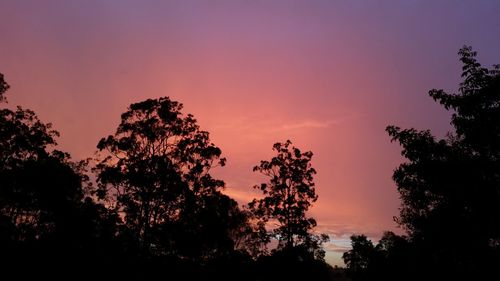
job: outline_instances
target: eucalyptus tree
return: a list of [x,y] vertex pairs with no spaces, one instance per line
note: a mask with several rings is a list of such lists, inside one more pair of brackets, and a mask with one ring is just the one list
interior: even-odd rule
[[324,252],[321,248],[321,244],[329,238],[325,235],[314,235],[311,230],[317,225],[315,219],[307,216],[307,212],[311,205],[318,199],[313,178],[316,172],[311,163],[313,153],[309,151],[302,152],[299,148],[295,148],[289,140],[283,143],[277,143],[272,146],[276,154],[270,161],[261,161],[260,165],[255,166],[253,170],[265,175],[269,180],[265,183],[253,187],[262,192],[263,198],[255,199],[248,204],[254,214],[266,223],[273,222],[278,226],[270,231],[271,237],[278,241],[278,248],[292,248],[298,246],[305,246],[317,254],[319,258],[323,258]]
[[238,227],[234,225],[239,209],[235,201],[221,193],[225,183],[211,176],[212,168],[225,165],[226,159],[221,156],[221,150],[210,141],[208,132],[201,130],[195,118],[190,114],[182,113],[183,104],[165,97],[131,104],[127,111],[121,115],[121,122],[114,134],[100,140],[98,147],[101,153],[96,169],[98,173],[99,196],[107,200],[122,214],[126,225],[138,240],[144,254],[161,255],[174,255],[198,258],[208,258],[233,249],[235,243],[231,237],[232,231]]

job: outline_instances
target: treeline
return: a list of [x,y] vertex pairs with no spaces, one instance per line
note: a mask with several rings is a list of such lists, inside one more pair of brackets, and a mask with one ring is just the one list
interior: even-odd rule
[[[182,112],[182,104],[168,98],[150,99],[130,105],[115,132],[99,141],[96,155],[84,161],[73,161],[68,153],[57,149],[58,132],[38,118],[34,112],[21,107],[7,108],[5,94],[9,87],[0,73],[0,274],[11,279],[51,277],[144,280],[158,279],[173,280],[330,280],[343,277],[342,270],[331,268],[324,260],[325,252],[322,246],[329,236],[315,234],[316,221],[305,213],[318,198],[313,179],[316,172],[311,165],[312,152],[299,150],[289,141],[274,144],[272,159],[261,162],[253,169],[269,179],[255,187],[263,195],[242,206],[222,192],[224,182],[211,176],[211,170],[226,163],[219,148],[210,141],[208,132],[201,130],[193,116]],[[388,231],[376,245],[364,235],[352,235],[352,249],[343,255],[348,275],[353,280],[499,280],[500,271],[500,67],[484,68],[476,61],[476,53],[468,46],[458,52],[463,66],[462,80],[458,93],[449,95],[442,90],[431,90],[428,95],[453,113],[451,123],[454,130],[441,140],[429,132],[388,126],[387,133],[402,146],[402,155],[408,160],[395,169],[393,177],[402,201],[399,215],[395,220],[406,232],[400,236]]]
[[396,168],[393,175],[402,203],[396,222],[406,231],[406,235],[399,236],[387,231],[376,246],[364,235],[351,236],[352,249],[342,255],[352,280],[500,280],[500,66],[496,65],[491,69],[484,68],[477,62],[476,53],[469,47],[464,47],[458,52],[463,65],[462,80],[457,94],[449,94],[442,90],[432,89],[428,94],[446,109],[453,112],[451,122],[453,129],[444,139],[438,139],[427,130],[401,129],[395,126],[386,127],[388,134],[403,147],[402,155],[408,160]]
[[193,116],[182,112],[182,104],[165,97],[131,104],[126,112],[121,115],[121,121],[115,133],[101,139],[97,145],[98,153],[85,161],[73,161],[68,153],[58,150],[56,140],[59,134],[50,124],[42,122],[33,111],[18,107],[12,110],[7,107],[5,94],[10,87],[0,74],[0,131],[0,274],[2,279],[51,278],[79,279],[83,278],[141,280],[253,280],[302,279],[329,280],[332,270],[325,262],[322,243],[328,240],[328,236],[312,234],[317,221],[306,216],[307,209],[317,200],[313,179],[315,171],[311,166],[312,152],[302,152],[289,141],[272,146],[276,154],[270,161],[263,161],[253,169],[270,178],[267,182],[255,186],[263,195],[244,206],[238,206],[237,202],[220,191],[224,188],[224,181],[211,177],[211,168],[225,165],[226,160],[221,155],[221,150],[210,141],[208,132],[201,130]]

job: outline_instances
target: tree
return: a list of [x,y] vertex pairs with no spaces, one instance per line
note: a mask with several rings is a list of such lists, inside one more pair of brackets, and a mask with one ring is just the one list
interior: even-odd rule
[[[42,122],[33,111],[18,107],[14,110],[0,108],[0,259],[2,263],[4,276],[14,273],[16,278],[32,274],[38,271],[24,271],[26,267],[56,265],[75,266],[80,262],[96,262],[91,265],[99,266],[99,257],[108,253],[115,240],[117,216],[87,196],[90,187],[86,170],[86,161],[73,162],[69,154],[56,149],[59,133],[52,129],[52,124]],[[9,88],[0,73],[0,92],[2,100],[5,101],[4,93]]]
[[[290,145],[292,144],[289,140],[284,143],[278,143],[274,144],[273,148],[278,154],[269,161],[261,161],[260,166],[255,166],[253,170],[261,173],[269,178],[269,182],[253,187],[263,192],[264,197],[261,199],[254,199],[249,205],[250,209],[260,218],[265,222],[272,220],[278,222],[278,227],[272,231],[272,236],[279,241],[278,248],[291,248],[300,245],[309,246],[312,251],[320,250],[321,243],[327,240],[327,235],[315,236],[310,231],[316,226],[316,222],[313,218],[309,218],[305,215],[312,203],[316,201],[318,197],[315,191],[315,185],[313,181],[313,176],[316,172],[310,163],[313,153],[309,151],[302,152],[297,148]],[[319,252],[319,258],[323,257]]]
[[5,97],[4,96],[5,92],[9,89],[9,86],[4,79],[4,76],[1,72],[0,74],[0,102],[4,102],[5,101]]
[[[415,272],[412,266],[414,262],[409,258],[414,250],[409,247],[409,243],[406,236],[399,236],[391,232],[385,232],[379,242],[375,245],[364,235],[355,235],[351,236],[351,243],[352,249],[344,253],[342,257],[346,266],[348,275],[354,280],[414,280]],[[418,278],[415,280],[422,280]]]
[[219,192],[224,186],[224,182],[213,178],[210,173],[213,167],[225,165],[225,158],[221,158],[221,150],[210,141],[208,132],[200,130],[197,122],[191,114],[185,115],[181,112],[183,105],[166,97],[151,99],[132,104],[123,115],[115,134],[102,139],[97,146],[103,154],[97,167],[100,197],[115,205],[118,211],[124,215],[126,225],[139,241],[144,255],[176,255],[180,257],[208,258],[234,248],[230,232],[236,227],[230,219],[238,217],[239,210],[235,201]]
[[414,129],[401,129],[395,126],[389,126],[387,130],[393,141],[397,141],[403,147],[402,154],[408,161],[400,165],[395,171],[393,176],[402,200],[401,212],[398,221],[408,232],[412,241],[420,253],[431,263],[425,266],[430,270],[449,277],[450,272],[462,277],[488,272],[491,274],[495,268],[494,264],[500,262],[500,180],[500,82],[499,67],[489,70],[481,66],[476,59],[476,53],[469,47],[464,47],[459,51],[460,59],[463,64],[462,82],[458,94],[450,94],[436,89],[429,91],[429,95],[446,109],[453,111],[451,122],[453,129],[445,139],[437,139],[428,131],[418,131]]
[[374,277],[369,274],[372,269],[373,265],[373,261],[375,257],[376,253],[376,249],[372,242],[364,235],[352,235],[351,238],[351,243],[352,249],[344,253],[342,257],[347,268],[349,273],[354,280],[364,280]]
[[240,211],[238,217],[240,221],[239,227],[233,231],[232,236],[235,243],[235,248],[242,252],[246,253],[254,259],[256,259],[260,256],[267,255],[268,253],[267,245],[270,241],[270,238],[265,227],[265,222],[255,215],[255,213],[246,208]]
[[[17,107],[15,111],[5,108],[0,109],[0,214],[3,218],[4,223],[10,224],[11,232],[8,236],[11,241],[21,241],[38,239],[53,229],[58,209],[68,201],[74,202],[80,200],[83,195],[82,191],[80,174],[73,169],[77,167],[69,161],[69,155],[65,153],[52,149],[56,144],[55,138],[58,136],[58,132],[51,129],[51,123],[46,124],[40,121],[34,112]],[[5,101],[4,93],[9,87],[0,75],[1,98]]]

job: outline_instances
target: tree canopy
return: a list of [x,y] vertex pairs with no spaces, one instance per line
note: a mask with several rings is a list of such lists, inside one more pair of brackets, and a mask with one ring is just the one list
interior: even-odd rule
[[[404,268],[409,279],[416,280],[435,278],[461,280],[470,280],[474,279],[491,280],[492,276],[499,276],[495,266],[500,260],[500,82],[499,67],[495,66],[491,69],[484,68],[477,62],[476,55],[472,48],[465,46],[458,52],[462,63],[462,81],[456,94],[448,94],[444,90],[432,89],[428,95],[441,104],[445,109],[453,112],[451,122],[453,130],[443,139],[436,138],[429,130],[403,129],[396,126],[387,126],[387,131],[391,138],[402,146],[402,154],[407,160],[394,171],[393,177],[402,201],[399,217],[395,220],[408,232],[408,237],[399,237],[396,241],[407,241],[390,245],[400,245],[388,249],[389,254],[397,253],[401,262],[397,268]],[[343,257],[349,269],[356,271],[362,264],[353,261],[352,257],[360,256],[368,260],[374,258],[353,246],[358,246],[357,236],[352,238],[353,249]],[[391,276],[391,270],[387,270],[377,277],[371,280],[385,280]],[[381,263],[390,264],[387,255],[382,255]],[[364,271],[370,270],[383,268],[379,264]]]
[[[333,271],[325,262],[322,244],[328,240],[328,235],[314,233],[317,222],[307,213],[318,198],[314,178],[316,171],[312,166],[312,151],[301,151],[289,141],[273,144],[274,157],[261,163],[252,169],[267,178],[264,183],[253,187],[263,194],[241,209],[236,201],[224,193],[225,183],[213,176],[213,168],[226,165],[221,149],[211,142],[208,132],[201,130],[193,115],[184,113],[182,104],[167,97],[146,100],[131,104],[123,114],[115,133],[99,140],[95,158],[76,162],[68,153],[57,149],[58,132],[37,117],[34,111],[17,106],[13,109],[7,107],[5,93],[11,88],[0,73],[0,261],[7,277],[13,272],[16,277],[33,277],[55,265],[77,272],[86,267],[85,277],[124,278],[148,280],[164,275],[176,280],[233,280],[237,273],[240,280],[308,279],[330,280]],[[468,46],[459,51],[463,79],[456,94],[436,89],[429,91],[430,97],[452,112],[452,130],[442,139],[436,137],[428,130],[404,129],[389,125],[386,130],[393,141],[399,143],[406,161],[397,167],[393,175],[401,200],[400,214],[395,220],[406,232],[405,236],[386,231],[377,244],[364,235],[352,235],[352,249],[342,255],[352,280],[475,280],[496,280],[500,258],[500,67],[483,68],[476,58],[476,53]],[[37,267],[41,270],[18,271],[18,267]]]
[[[446,139],[438,140],[428,131],[417,131],[413,129],[402,130],[394,126],[388,127],[387,131],[394,141],[398,141],[403,148],[402,154],[409,160],[397,168],[393,177],[401,194],[402,206],[399,221],[409,232],[411,238],[424,244],[438,255],[440,260],[456,260],[448,264],[453,272],[475,270],[489,263],[489,254],[499,251],[500,231],[500,144],[500,77],[497,67],[490,70],[482,67],[476,60],[476,53],[469,47],[463,47],[459,53],[463,66],[462,81],[458,94],[449,94],[441,90],[431,90],[428,94],[446,108],[453,110],[451,123],[454,129]],[[462,241],[470,241],[458,249],[455,245],[462,244]]]
[[[88,197],[91,186],[86,171],[87,161],[74,162],[68,153],[58,150],[56,140],[60,133],[52,129],[52,125],[41,121],[34,111],[18,106],[14,111],[4,106],[0,110],[0,257],[3,268],[7,269],[3,273],[7,278],[10,272],[15,272],[18,278],[35,273],[31,271],[22,271],[21,266],[37,266],[41,268],[49,264],[64,264],[70,268],[83,261],[90,255],[93,259],[92,265],[99,265],[99,255],[111,250],[116,231],[117,216]],[[1,98],[4,103],[6,100],[4,94],[9,87],[0,74]]]
[[261,161],[260,165],[254,167],[254,171],[258,171],[269,178],[269,182],[253,187],[263,192],[263,198],[254,200],[248,204],[250,209],[265,222],[276,221],[279,225],[271,231],[271,236],[278,241],[278,248],[290,248],[300,246],[304,246],[314,252],[321,260],[325,254],[320,249],[320,244],[327,240],[327,236],[312,235],[311,231],[316,225],[315,219],[308,217],[306,213],[311,205],[318,197],[315,191],[315,184],[312,177],[317,173],[311,164],[313,153],[309,151],[303,152],[292,145],[291,141],[287,140],[286,142],[273,144],[273,150],[278,154],[269,161]]
[[122,119],[114,135],[101,139],[97,147],[103,154],[97,167],[100,197],[109,201],[124,217],[127,226],[138,239],[145,255],[178,255],[193,258],[209,258],[234,248],[234,242],[230,234],[240,227],[237,223],[245,223],[237,218],[243,216],[235,201],[220,192],[225,182],[211,177],[210,170],[216,166],[224,166],[226,159],[221,157],[221,150],[209,141],[209,133],[200,129],[192,115],[182,113],[182,104],[165,97],[132,104],[126,112],[121,115]]

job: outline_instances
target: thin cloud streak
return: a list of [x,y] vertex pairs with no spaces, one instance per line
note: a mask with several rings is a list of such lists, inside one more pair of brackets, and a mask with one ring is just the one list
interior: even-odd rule
[[255,120],[258,118],[244,117],[238,117],[230,120],[226,120],[217,124],[213,128],[216,130],[225,130],[248,131],[254,132],[259,131],[262,133],[278,132],[290,130],[307,129],[325,129],[340,123],[340,119],[338,120],[320,120],[308,119],[296,121],[293,123],[287,123],[276,120],[271,121],[267,120],[263,121],[264,120],[259,121]]
[[336,121],[322,121],[308,120],[306,121],[299,122],[292,124],[288,124],[282,125],[280,129],[283,130],[308,129],[324,129],[329,127],[334,124],[338,124],[338,122]]

